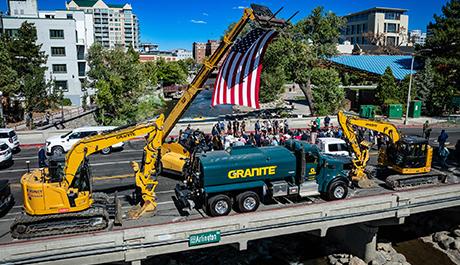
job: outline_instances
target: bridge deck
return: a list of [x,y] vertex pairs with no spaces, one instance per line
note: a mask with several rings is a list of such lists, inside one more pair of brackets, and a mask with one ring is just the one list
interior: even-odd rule
[[[64,236],[31,240],[14,241],[0,244],[0,263],[25,264],[35,263],[52,264],[92,264],[121,261],[135,261],[144,259],[150,256],[225,244],[238,243],[243,250],[246,246],[248,241],[262,238],[307,231],[315,231],[324,236],[329,228],[346,225],[379,220],[388,219],[400,220],[412,214],[446,208],[460,206],[460,184],[450,184],[397,192],[379,193],[375,195],[355,196],[341,201],[293,204],[283,207],[267,207],[255,213],[239,214],[218,218],[204,218],[198,215],[194,215],[187,220],[170,218],[170,222],[159,224],[130,223],[128,227],[115,227],[112,231]],[[220,242],[196,246],[189,246],[189,235],[218,230],[221,234]]]

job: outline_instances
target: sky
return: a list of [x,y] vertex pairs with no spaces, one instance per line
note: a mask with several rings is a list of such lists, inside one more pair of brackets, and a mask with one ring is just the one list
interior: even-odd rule
[[[103,0],[109,3],[130,3],[133,7],[133,12],[140,18],[141,42],[149,42],[159,44],[161,50],[169,50],[177,48],[183,48],[191,50],[193,42],[203,42],[209,39],[219,39],[230,23],[238,20],[241,16],[244,8],[249,6],[252,1],[244,0]],[[409,30],[420,29],[425,33],[427,24],[433,20],[433,14],[441,14],[441,8],[449,0],[276,0],[262,0],[253,2],[268,6],[274,11],[284,6],[278,17],[287,18],[297,11],[301,12],[292,20],[295,22],[309,15],[312,9],[318,6],[323,6],[325,10],[334,12],[338,15],[344,15],[374,7],[391,7],[408,9],[409,21]],[[38,0],[39,10],[65,9],[65,0]],[[0,0],[0,10],[5,13],[7,9],[7,0]]]

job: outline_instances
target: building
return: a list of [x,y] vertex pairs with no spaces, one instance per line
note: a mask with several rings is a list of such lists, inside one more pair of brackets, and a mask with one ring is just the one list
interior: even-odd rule
[[209,40],[205,43],[199,42],[194,42],[193,45],[193,57],[196,63],[202,63],[203,61],[206,57],[210,57],[219,46],[220,45],[220,41],[214,40]]
[[88,14],[92,14],[93,18],[95,42],[101,43],[105,48],[124,47],[134,46],[135,50],[139,48],[139,22],[137,16],[133,13],[131,4],[112,4],[106,3],[102,0],[72,0],[66,3],[67,10],[81,10]]
[[83,97],[82,82],[86,77],[86,73],[88,69],[85,58],[89,47],[93,41],[93,36],[91,30],[93,27],[91,18],[81,11],[37,11],[37,0],[9,0],[8,3],[9,10],[7,16],[3,16],[3,32],[11,36],[15,35],[17,31],[21,26],[23,22],[33,23],[37,31],[37,43],[42,45],[41,49],[48,56],[46,67],[45,78],[49,81],[54,81],[54,89],[62,90],[65,98],[69,98],[73,105],[81,105],[81,101]]
[[424,46],[426,41],[427,33],[424,33],[420,30],[411,30],[409,34],[409,39],[411,43],[411,44],[415,45],[419,45]]
[[406,15],[407,9],[376,7],[370,9],[354,13],[344,16],[347,20],[346,26],[341,33],[341,41],[350,41],[351,44],[369,44],[384,45],[403,46],[408,45],[408,29],[409,17]]
[[140,43],[139,46],[138,51],[141,53],[149,53],[159,51],[159,46],[158,44],[150,43]]
[[184,49],[177,49],[171,52],[179,59],[177,60],[183,60],[191,58],[193,58],[193,56],[192,51]]

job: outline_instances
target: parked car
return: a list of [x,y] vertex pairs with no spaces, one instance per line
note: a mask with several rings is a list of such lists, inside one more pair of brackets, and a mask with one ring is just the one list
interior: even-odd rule
[[4,216],[8,210],[12,207],[14,203],[14,199],[11,193],[10,185],[8,180],[6,180],[0,179],[0,217]]
[[7,166],[11,165],[13,161],[12,158],[12,151],[9,146],[5,143],[0,143],[0,166]]
[[327,154],[334,155],[351,156],[348,147],[346,143],[343,139],[337,138],[327,137],[323,137],[325,138],[318,138],[317,140],[317,144],[321,151]]
[[[71,147],[81,139],[90,136],[96,135],[109,130],[117,128],[113,126],[99,126],[97,127],[81,127],[73,130],[63,135],[50,137],[46,141],[46,153],[53,155],[60,155],[70,150]],[[114,149],[119,149],[123,148],[124,144],[122,141],[122,143],[118,143],[107,148],[102,149],[101,152],[103,154],[109,154]]]
[[4,143],[7,144],[12,151],[19,151],[20,149],[19,145],[20,145],[17,135],[13,129],[7,128],[1,128],[0,131],[0,143]]

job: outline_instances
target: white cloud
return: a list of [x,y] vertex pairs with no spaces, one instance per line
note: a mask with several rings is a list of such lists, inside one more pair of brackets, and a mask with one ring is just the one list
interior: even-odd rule
[[195,20],[194,19],[190,20],[191,23],[198,24],[207,24],[207,22],[202,20]]
[[243,6],[236,6],[238,7],[233,7],[233,9],[244,9],[247,7]]
[[207,16],[209,16],[209,14],[205,12],[203,12],[202,15]]

